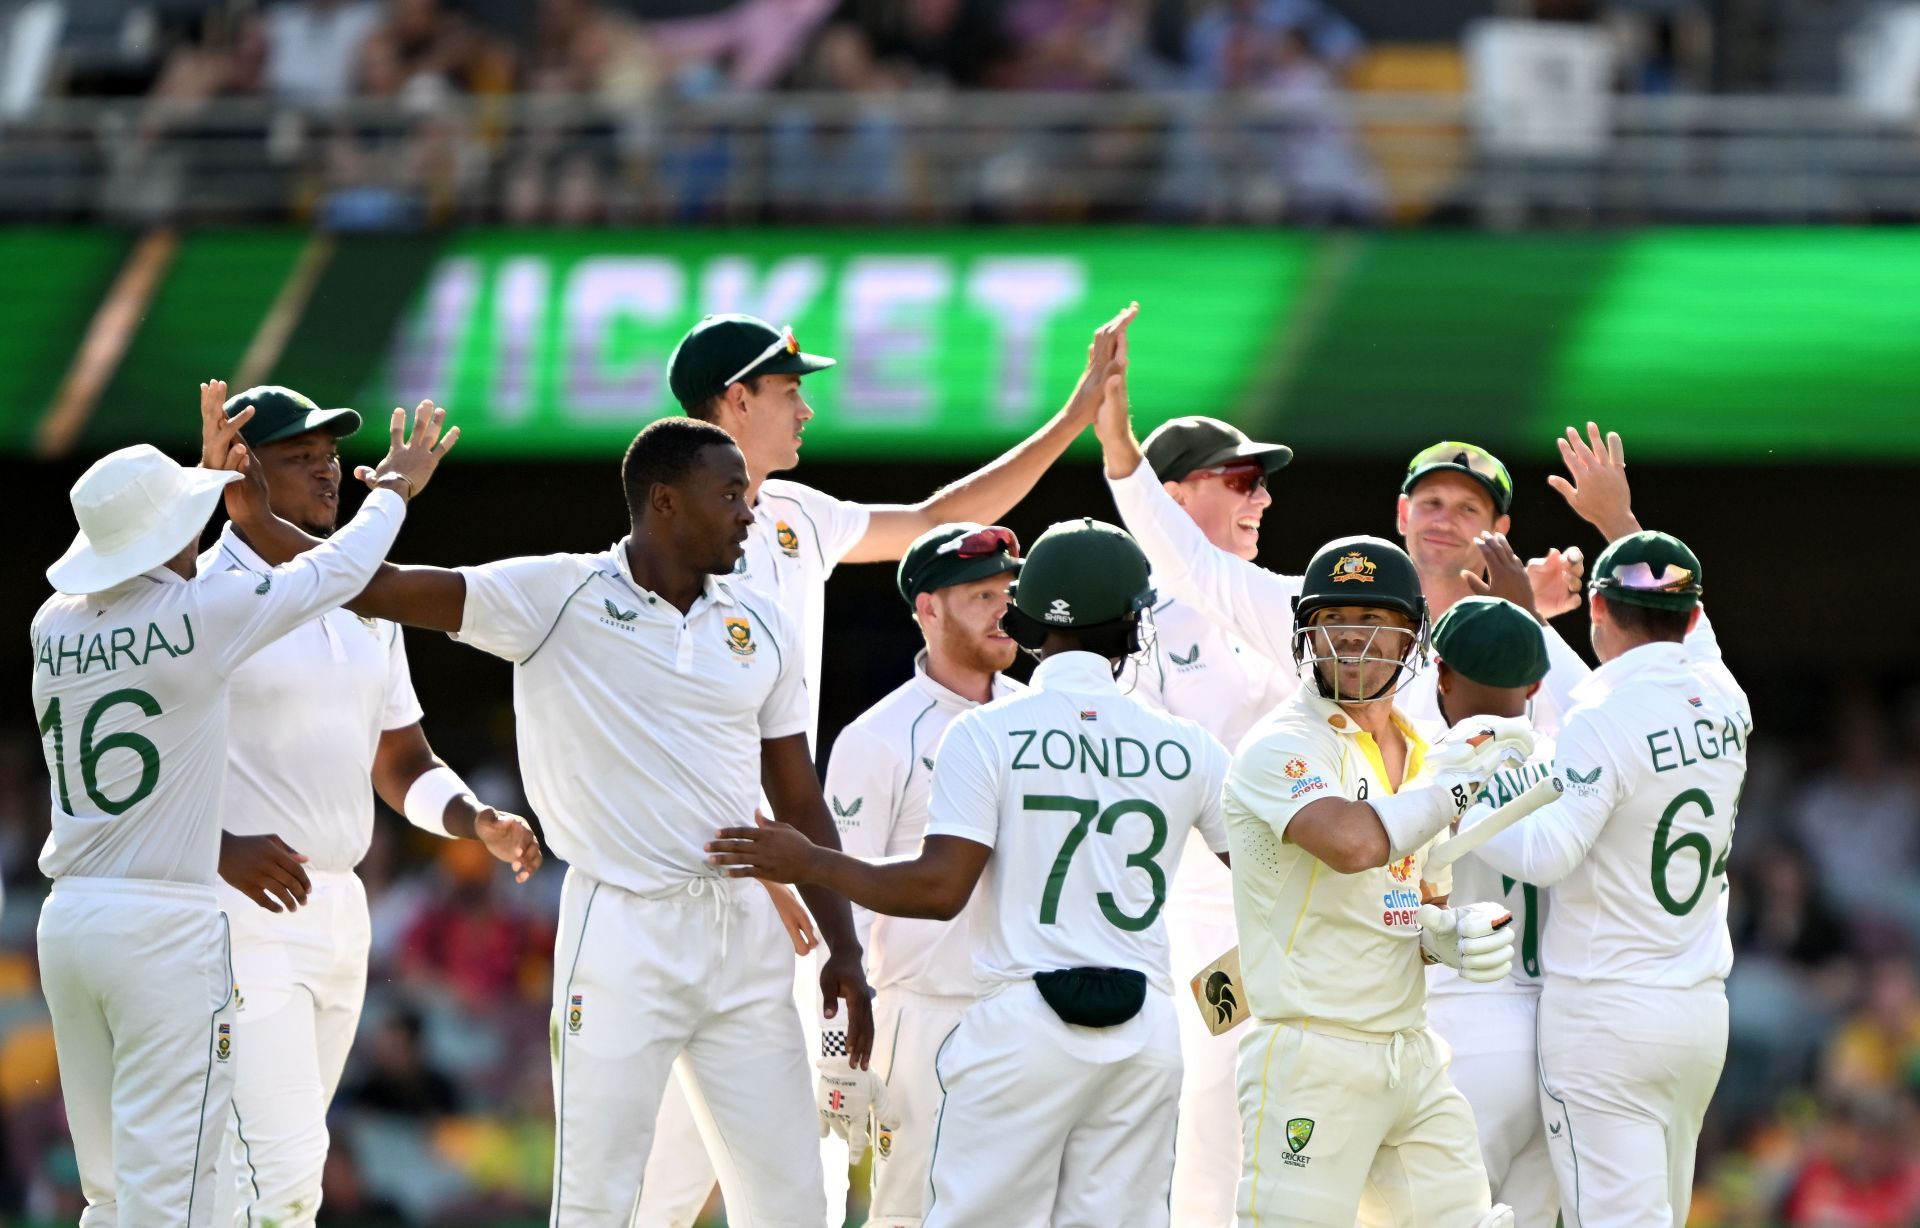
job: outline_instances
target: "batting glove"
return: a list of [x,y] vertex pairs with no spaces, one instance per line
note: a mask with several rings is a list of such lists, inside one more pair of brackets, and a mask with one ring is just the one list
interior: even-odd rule
[[857,1163],[868,1150],[876,1116],[883,1120],[892,1118],[886,1084],[872,1071],[853,1068],[847,1055],[845,1030],[823,1030],[822,1043],[823,1054],[816,1064],[817,1075],[816,1104],[820,1125],[820,1137],[826,1138],[830,1131],[847,1141],[850,1162]]
[[1443,964],[1458,970],[1463,979],[1476,982],[1496,982],[1508,975],[1511,969],[1514,940],[1509,911],[1501,905],[1484,901],[1455,909],[1423,904],[1418,915],[1422,927],[1421,948],[1425,962]]

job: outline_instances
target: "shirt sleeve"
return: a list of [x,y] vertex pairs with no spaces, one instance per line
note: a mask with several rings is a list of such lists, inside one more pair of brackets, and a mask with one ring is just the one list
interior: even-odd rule
[[1572,692],[1591,676],[1592,670],[1584,659],[1549,625],[1543,628],[1549,667],[1534,705],[1533,723],[1540,732],[1548,736],[1558,736],[1567,714],[1577,705]]
[[[1483,861],[1506,876],[1544,888],[1552,887],[1576,868],[1596,842],[1626,789],[1622,763],[1607,739],[1605,720],[1594,707],[1576,713],[1557,742],[1554,770],[1566,787],[1560,798],[1486,841],[1476,852]],[[1476,807],[1463,822],[1463,832],[1482,821],[1492,810]]]
[[551,632],[568,600],[592,577],[592,566],[577,555],[547,555],[509,559],[479,566],[458,568],[467,585],[460,629],[450,638],[518,664],[531,657]]
[[420,721],[424,713],[412,686],[403,630],[398,624],[386,624],[391,637],[388,646],[388,683],[383,705],[381,730],[389,730],[404,728]]
[[1283,838],[1294,815],[1303,807],[1326,797],[1343,797],[1335,749],[1297,727],[1281,724],[1242,746],[1233,759],[1225,786],[1226,800],[1269,825],[1276,835]]
[[[825,789],[838,831],[843,853],[876,863],[886,857],[897,815],[901,764],[885,744],[862,726],[850,725],[842,731],[835,743],[826,774]],[[853,905],[854,919],[863,948],[867,943],[873,919],[871,910]]]
[[1202,809],[1194,824],[1210,850],[1216,853],[1228,852],[1229,844],[1224,815],[1223,793],[1232,759],[1224,746],[1210,734],[1202,730],[1206,759],[1204,795]]
[[1292,669],[1293,599],[1302,591],[1298,577],[1284,577],[1215,547],[1189,515],[1169,496],[1144,460],[1130,476],[1107,481],[1125,525],[1146,553],[1162,597],[1171,596],[1188,603],[1213,622],[1225,627],[1274,663]]
[[933,776],[927,835],[957,836],[992,848],[996,843],[1000,815],[998,782],[990,733],[972,711],[957,718],[942,740]]
[[821,565],[828,574],[866,536],[872,514],[866,505],[840,499],[810,487],[790,482],[773,483],[775,496],[792,500],[804,515],[808,528],[815,536]]
[[810,731],[812,711],[804,676],[804,662],[798,638],[783,618],[769,624],[763,619],[768,634],[779,646],[780,666],[773,686],[762,703],[758,716],[761,739],[779,738]]
[[226,674],[260,649],[320,613],[340,606],[365,588],[393,544],[405,516],[405,500],[390,490],[372,491],[350,522],[326,541],[263,574],[222,570],[196,577],[196,600],[219,669]]

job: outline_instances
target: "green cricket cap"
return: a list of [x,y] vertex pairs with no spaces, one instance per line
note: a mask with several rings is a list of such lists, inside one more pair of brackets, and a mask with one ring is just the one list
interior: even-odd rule
[[918,537],[903,555],[897,570],[897,587],[910,606],[918,594],[1009,573],[1018,574],[1023,565],[1018,539],[1009,529],[968,522],[953,522],[939,525]]
[[362,425],[362,417],[352,408],[323,408],[301,393],[275,384],[253,387],[228,398],[223,407],[229,419],[250,406],[255,414],[240,430],[243,441],[250,446],[267,444],[322,428],[338,439],[354,434]]
[[1402,494],[1410,494],[1419,481],[1436,472],[1457,472],[1466,475],[1487,489],[1495,504],[1497,515],[1505,515],[1510,508],[1513,491],[1512,479],[1503,463],[1491,453],[1476,445],[1454,441],[1444,441],[1422,450],[1410,460],[1402,487]]
[[1290,462],[1294,453],[1287,445],[1257,443],[1231,424],[1212,417],[1192,415],[1172,419],[1160,425],[1144,440],[1143,451],[1154,474],[1160,481],[1180,481],[1196,471],[1240,461],[1259,462],[1269,477]]
[[1524,688],[1542,680],[1549,670],[1545,636],[1538,621],[1515,603],[1496,596],[1471,596],[1455,602],[1436,624],[1433,634],[1434,653],[1454,671],[1480,685],[1502,688]]
[[1050,627],[1073,629],[1115,623],[1152,606],[1155,598],[1146,557],[1132,537],[1117,526],[1089,518],[1056,523],[1034,542],[1013,592],[1014,605],[1032,621]]
[[1588,589],[1610,600],[1665,610],[1690,610],[1699,606],[1703,592],[1703,572],[1697,555],[1679,539],[1663,532],[1645,530],[1624,536],[1610,544],[1594,565]]
[[771,374],[805,375],[835,366],[836,359],[802,352],[791,328],[778,329],[764,320],[745,314],[720,314],[706,316],[684,335],[667,362],[670,390],[683,409],[693,409],[740,380]]

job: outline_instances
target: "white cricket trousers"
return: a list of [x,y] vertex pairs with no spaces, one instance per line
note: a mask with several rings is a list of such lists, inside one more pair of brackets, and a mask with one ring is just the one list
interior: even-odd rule
[[206,1228],[214,1222],[214,1166],[231,1100],[235,1041],[227,926],[210,887],[156,881],[67,877],[56,879],[37,926],[41,984],[50,1009],[63,1094],[86,1204],[80,1228]]
[[329,1141],[326,1118],[354,1038],[364,1003],[371,928],[364,886],[353,871],[324,871],[307,868],[312,887],[306,904],[293,912],[271,913],[223,882],[216,890],[232,925],[237,1048],[233,1103],[220,1160],[216,1224],[237,1228],[310,1228],[316,1220]]
[[1726,1059],[1729,1009],[1721,981],[1686,989],[1655,989],[1614,982],[1585,982],[1549,977],[1539,1013],[1541,1106],[1560,1189],[1565,1228],[1683,1228],[1689,1212],[1698,1134]]
[[664,1089],[679,1057],[683,1085],[709,1154],[718,1158],[718,1175],[734,1228],[819,1228],[824,1212],[810,1069],[791,998],[793,948],[767,894],[758,884],[700,877],[662,898],[645,897],[602,883],[574,866],[565,876],[556,946],[552,1047],[557,1126],[551,1228],[626,1228],[636,1211]]
[[[632,1220],[632,1228],[693,1228],[716,1183],[716,1170],[683,1087],[685,1074],[669,1083],[656,1123],[654,1145],[645,1171],[642,1197]],[[820,987],[820,972],[825,954],[824,946],[795,961],[793,999],[801,1024],[808,1062],[820,1056],[823,1004]],[[845,1221],[849,1188],[849,1151],[847,1142],[832,1132],[818,1142],[822,1165],[825,1205],[824,1228],[840,1228]]]
[[1238,934],[1230,910],[1222,916],[1203,916],[1200,910],[1176,908],[1171,900],[1165,914],[1175,985],[1176,1012],[1184,1070],[1179,1106],[1171,1207],[1173,1224],[1180,1228],[1229,1228],[1234,1222],[1242,1154],[1241,1122],[1235,1090],[1237,1037],[1230,1033],[1215,1036],[1207,1029],[1187,984],[1194,974],[1238,943]]
[[1150,989],[1140,1014],[1115,1028],[1092,1028],[1067,1024],[1054,1013],[1031,980],[1005,984],[971,1006],[938,1051],[934,1068],[944,1095],[935,1127],[925,1228],[1166,1228],[1180,1075],[1177,1029],[1169,996]]
[[872,1194],[866,1228],[921,1228],[929,1190],[928,1168],[942,1095],[934,1064],[939,1048],[975,1000],[972,996],[925,995],[896,985],[878,989],[874,1003],[876,1034],[872,1070],[886,1083],[891,1117],[874,1142]]
[[1555,1228],[1559,1207],[1559,1193],[1540,1107],[1536,1031],[1539,992],[1488,988],[1459,993],[1431,994],[1428,999],[1429,1026],[1445,1040],[1452,1052],[1449,1079],[1469,1103],[1474,1117],[1493,1202],[1506,1204],[1515,1211],[1516,1228]]
[[1396,1228],[1472,1228],[1491,1206],[1471,1110],[1447,1077],[1448,1052],[1444,1041],[1426,1027],[1389,1034],[1362,1032],[1317,1020],[1276,1022],[1255,1019],[1240,1044],[1239,1093],[1246,1147],[1237,1211],[1241,1228],[1352,1228],[1365,1208],[1365,1223]]

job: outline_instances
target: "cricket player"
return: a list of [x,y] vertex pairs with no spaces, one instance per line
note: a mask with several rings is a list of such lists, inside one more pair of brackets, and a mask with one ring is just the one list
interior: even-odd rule
[[[668,386],[687,415],[717,425],[733,438],[747,459],[750,484],[747,500],[754,517],[736,575],[780,606],[800,637],[809,702],[808,743],[817,746],[826,580],[839,563],[896,561],[919,536],[946,522],[995,523],[1020,501],[1093,417],[1101,397],[1101,380],[1135,308],[1130,306],[1095,332],[1086,370],[1067,404],[1033,434],[997,459],[915,504],[869,505],[840,500],[803,484],[771,476],[795,468],[812,410],[802,393],[802,379],[833,366],[836,360],[802,351],[792,331],[738,313],[707,316],[687,332],[668,361]],[[670,1088],[635,1228],[690,1228],[713,1186],[712,1164],[703,1157],[677,1086]],[[805,959],[797,967],[795,991],[811,1046],[822,1064],[820,1094],[827,1096],[836,1049],[844,1044],[810,1007],[817,963]],[[843,1120],[835,1116],[822,1154],[828,1180],[828,1228],[837,1228],[844,1221],[847,1160]]]
[[[914,661],[914,676],[840,731],[827,772],[826,787],[844,852],[874,862],[917,855],[926,832],[933,775],[939,747],[949,725],[962,714],[1025,689],[999,672],[1011,665],[1018,648],[1002,628],[1010,579],[1020,573],[1019,542],[1009,529],[956,523],[924,533],[904,555],[897,572],[898,589],[913,611],[926,645]],[[941,1092],[934,1070],[934,1053],[976,997],[970,934],[972,903],[951,921],[881,915],[855,908],[875,997],[874,1093],[884,1102],[873,1116],[873,1186],[867,1221],[871,1228],[918,1228],[926,1211],[927,1174]],[[852,1080],[842,1107],[854,1126],[848,1135],[856,1162],[867,1143],[866,1079]]]
[[[1165,595],[1153,611],[1154,637],[1121,678],[1137,697],[1202,726],[1229,748],[1294,690],[1294,672],[1278,668],[1226,627],[1180,599]],[[1267,484],[1292,458],[1290,447],[1253,442],[1230,424],[1210,417],[1188,416],[1165,422],[1143,444],[1147,467],[1214,548],[1249,562],[1257,554],[1261,519],[1273,501]],[[1171,1207],[1172,1221],[1184,1228],[1225,1228],[1233,1222],[1241,1152],[1240,1119],[1234,1087],[1235,1037],[1211,1033],[1196,1010],[1177,1011],[1184,1064]],[[1236,943],[1231,876],[1224,866],[1197,844],[1195,833],[1171,887],[1165,916],[1176,981],[1207,964]]]
[[[1494,901],[1510,911],[1517,955],[1507,978],[1477,983],[1438,963],[1427,968],[1428,1022],[1451,1049],[1450,1078],[1472,1108],[1493,1200],[1513,1207],[1517,1228],[1554,1228],[1560,1200],[1539,1105],[1536,1018],[1541,983],[1540,941],[1548,894],[1535,885],[1500,874],[1472,852],[1451,865],[1451,892],[1461,899]],[[1443,718],[1452,724],[1475,716],[1524,717],[1549,668],[1545,633],[1533,615],[1503,598],[1476,595],[1459,598],[1434,626],[1436,698]],[[1552,738],[1536,732],[1533,754],[1525,763],[1503,767],[1485,782],[1476,800],[1493,808],[1510,802],[1552,771]],[[1494,566],[1521,567],[1509,550]]]
[[147,444],[121,449],[91,466],[71,491],[80,533],[47,574],[56,591],[32,622],[33,696],[52,793],[52,829],[39,865],[54,884],[38,923],[38,954],[86,1209],[83,1227],[213,1224],[215,1162],[231,1102],[235,1038],[228,926],[215,897],[231,672],[252,653],[360,590],[396,537],[409,493],[419,493],[457,433],[440,438],[441,413],[416,418],[412,440],[404,440],[397,410],[391,451],[366,477],[373,490],[357,515],[332,541],[279,568],[249,576],[195,570],[198,538],[224,489],[230,514],[251,531],[264,532],[272,516],[258,464],[234,437],[244,418],[211,432],[220,469],[183,468]]
[[1365,1199],[1392,1223],[1450,1228],[1513,1224],[1509,1208],[1491,1205],[1471,1112],[1446,1075],[1448,1049],[1426,1025],[1423,961],[1445,963],[1473,980],[1498,980],[1510,969],[1513,937],[1505,908],[1489,902],[1456,907],[1421,902],[1427,851],[1499,765],[1529,753],[1532,739],[1524,721],[1475,717],[1432,744],[1392,704],[1412,656],[1426,652],[1426,611],[1411,561],[1394,544],[1359,536],[1330,542],[1312,557],[1297,607],[1297,653],[1306,671],[1295,694],[1241,744],[1225,792],[1245,994],[1255,1021],[1240,1047],[1239,1088],[1246,1146],[1238,1209],[1240,1223],[1351,1227]]
[[1190,828],[1198,827],[1215,853],[1225,846],[1219,806],[1227,752],[1199,726],[1145,706],[1120,691],[1114,678],[1139,646],[1139,624],[1154,600],[1145,557],[1122,530],[1089,519],[1055,525],[1033,545],[1004,622],[1013,639],[1041,658],[1028,691],[961,715],[949,728],[936,764],[928,834],[918,858],[878,865],[812,847],[784,825],[722,830],[710,846],[714,862],[738,873],[829,884],[865,906],[887,915],[953,917],[980,887],[972,950],[982,994],[941,1046],[935,1062],[943,1097],[931,1166],[926,1228],[1166,1226],[1180,1062],[1162,910]]
[[[228,920],[236,985],[233,1109],[222,1154],[216,1220],[220,1225],[313,1225],[319,1205],[328,1138],[325,1118],[357,1027],[364,998],[370,933],[365,892],[353,870],[371,843],[374,791],[418,826],[443,837],[477,838],[524,881],[540,865],[541,851],[526,820],[482,805],[457,775],[434,755],[422,728],[399,627],[335,609],[321,613],[255,653],[230,674],[228,764],[218,898]],[[351,409],[323,409],[294,390],[258,386],[228,399],[224,382],[207,385],[203,422],[252,411],[240,434],[267,484],[274,516],[321,540],[336,529],[341,475],[337,441],[360,428],[360,415]],[[243,526],[231,520],[198,564],[201,575],[226,570],[259,579],[285,558],[263,542],[261,554]]]
[[[679,418],[656,421],[638,434],[621,467],[631,532],[606,552],[521,558],[454,570],[418,567],[384,569],[355,604],[365,614],[438,630],[513,663],[521,771],[552,851],[569,863],[558,922],[552,1030],[557,1135],[551,1223],[557,1228],[625,1228],[634,1214],[668,1075],[683,1052],[696,1121],[720,1165],[731,1223],[756,1228],[816,1228],[826,1215],[807,1058],[792,998],[793,954],[769,892],[723,879],[702,855],[717,816],[747,822],[763,792],[786,820],[828,848],[838,841],[809,753],[800,639],[788,618],[761,594],[731,578],[753,522],[746,462],[729,435],[710,424]],[[864,1072],[873,1038],[869,994],[846,900],[812,887],[802,892],[830,950],[819,979],[828,1017],[846,1010],[850,1067]]]
[[[1683,641],[1700,616],[1703,568],[1693,552],[1669,534],[1641,531],[1615,540],[1596,562],[1589,588],[1593,647],[1602,664],[1580,690],[1556,745],[1555,768],[1568,786],[1564,797],[1481,846],[1478,855],[1498,872],[1554,891],[1541,956],[1545,980],[1539,1007],[1541,1101],[1568,1227],[1684,1225],[1690,1202],[1697,1136],[1724,1062],[1727,1038],[1726,976],[1731,967],[1725,874],[1752,726],[1749,702],[1715,651]],[[1463,832],[1484,816],[1479,808],[1462,819]]]

